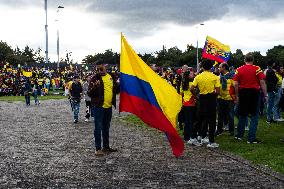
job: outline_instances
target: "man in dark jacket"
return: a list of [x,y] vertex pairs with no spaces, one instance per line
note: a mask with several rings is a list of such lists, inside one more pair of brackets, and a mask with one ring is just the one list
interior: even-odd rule
[[32,90],[30,78],[27,78],[25,83],[24,86],[24,90],[23,88],[26,104],[28,106],[30,106],[30,95]]
[[[112,105],[116,107],[116,84],[110,74],[106,73],[106,68],[102,65],[98,65],[97,73],[91,80],[88,91],[88,94],[91,98],[91,102],[95,119],[95,127],[94,131],[95,145],[96,150],[94,155],[101,156],[107,153],[111,152],[115,152],[118,150],[110,148],[109,143],[109,132],[110,124],[112,116]],[[103,147],[102,149],[101,142],[101,135],[103,139]]]
[[275,122],[273,119],[272,110],[274,106],[274,103],[277,91],[277,85],[278,79],[276,75],[274,70],[271,68],[276,65],[275,64],[274,62],[270,61],[269,63],[268,61],[268,66],[266,72],[266,82],[268,97],[267,114],[267,123],[271,124],[269,123]]
[[71,101],[72,108],[74,113],[74,123],[78,123],[78,116],[80,107],[80,103],[82,95],[83,90],[82,85],[80,82],[79,78],[76,74],[74,77],[74,81],[72,83],[69,87],[69,93]]

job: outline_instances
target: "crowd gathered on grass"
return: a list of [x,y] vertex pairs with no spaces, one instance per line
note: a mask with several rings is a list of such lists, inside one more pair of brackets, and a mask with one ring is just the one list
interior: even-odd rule
[[[183,106],[178,116],[178,123],[179,129],[183,131],[184,140],[193,145],[199,146],[205,143],[214,145],[211,147],[219,147],[214,141],[214,137],[221,135],[226,131],[237,140],[242,140],[244,130],[252,129],[248,142],[253,143],[257,143],[262,142],[255,135],[257,126],[258,116],[265,116],[267,124],[282,123],[284,120],[281,116],[284,109],[283,105],[284,83],[283,77],[284,73],[283,64],[275,64],[273,61],[267,62],[267,68],[263,70],[253,64],[253,57],[251,56],[250,62],[245,62],[243,66],[237,69],[225,63],[214,64],[214,62],[208,60],[204,60],[201,65],[201,69],[197,71],[196,69],[185,65],[178,68],[165,68],[152,65],[152,69],[174,87],[182,97]],[[93,77],[96,73],[96,67],[91,70],[69,66],[62,68],[17,66],[16,68],[6,63],[1,65],[0,74],[0,96],[34,96],[36,105],[40,105],[37,97],[51,94],[69,95],[69,88],[75,76],[80,79],[82,85],[89,82],[88,78]],[[114,79],[119,87],[119,71],[117,66],[107,66],[107,71]],[[236,135],[235,131],[234,117],[240,118],[242,128],[238,128]],[[249,105],[239,107],[239,98],[245,98],[239,95],[251,96],[244,102]],[[246,78],[242,81],[250,72],[254,72],[256,84],[252,84],[251,77]],[[247,85],[251,84],[255,89],[253,93],[245,91]],[[244,76],[239,76],[240,68],[246,67],[244,71]],[[203,102],[206,110],[201,110],[202,115],[200,118],[200,106]],[[214,96],[213,101],[208,100],[211,94]],[[250,101],[250,98],[257,98],[256,102]],[[263,79],[266,88],[260,83]],[[252,120],[248,124],[248,118]],[[85,91],[85,98],[88,93]],[[203,117],[201,123],[199,119]],[[255,111],[257,111],[257,117],[256,117]],[[29,101],[26,105],[30,105]],[[243,110],[244,108],[249,110]]]

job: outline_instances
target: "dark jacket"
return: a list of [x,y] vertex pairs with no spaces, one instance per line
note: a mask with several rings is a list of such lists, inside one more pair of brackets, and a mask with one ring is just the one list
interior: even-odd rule
[[83,91],[83,90],[82,86],[80,82],[74,83],[76,82],[72,82],[70,93],[70,94],[73,100],[74,99],[79,99],[81,98],[81,94]]
[[277,85],[278,79],[273,69],[272,68],[268,68],[267,72],[266,73],[266,78],[267,92],[271,92],[275,91],[276,93],[277,89]]
[[[96,74],[91,80],[91,82],[90,82],[87,94],[91,97],[91,105],[97,107],[102,107],[104,102],[104,84],[102,78],[99,74]],[[117,85],[115,81],[112,76],[113,85],[113,89],[112,104],[116,109],[116,89]],[[100,80],[99,84],[95,85],[96,81]]]
[[25,95],[30,95],[28,94],[32,91],[31,82],[28,80],[27,80],[24,85],[24,90],[23,88],[24,94]]

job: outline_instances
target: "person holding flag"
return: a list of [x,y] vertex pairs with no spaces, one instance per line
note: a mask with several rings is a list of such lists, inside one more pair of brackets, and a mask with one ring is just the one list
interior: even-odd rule
[[[116,107],[116,84],[110,74],[108,74],[104,65],[99,65],[97,68],[97,72],[95,76],[91,80],[89,85],[87,94],[91,97],[91,101],[92,111],[94,114],[95,122],[94,120],[95,126],[94,130],[95,148],[96,148],[95,153],[96,156],[102,156],[108,153],[113,152],[117,152],[117,149],[114,149],[109,146],[109,132],[112,115],[112,106]],[[102,143],[101,138],[103,138],[103,146],[100,144]]]

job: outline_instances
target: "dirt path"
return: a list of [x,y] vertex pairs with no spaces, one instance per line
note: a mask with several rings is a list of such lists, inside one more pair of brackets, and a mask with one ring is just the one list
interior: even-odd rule
[[113,153],[99,158],[94,156],[93,133],[94,122],[84,123],[82,109],[78,126],[74,126],[69,105],[67,100],[51,100],[45,101],[38,107],[34,105],[27,107],[21,102],[10,103],[0,102],[0,188],[284,188],[283,182],[258,171],[247,165],[216,152],[211,151],[205,148],[194,148],[187,146],[183,157],[178,159],[174,158],[165,138],[156,132],[144,130],[118,121],[118,115],[115,110],[111,127],[111,145],[119,149],[119,153]]

